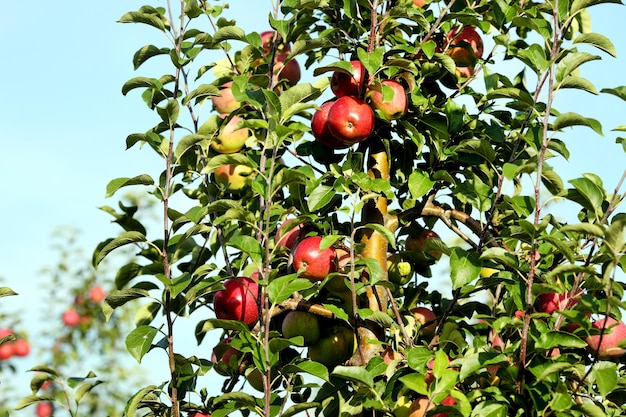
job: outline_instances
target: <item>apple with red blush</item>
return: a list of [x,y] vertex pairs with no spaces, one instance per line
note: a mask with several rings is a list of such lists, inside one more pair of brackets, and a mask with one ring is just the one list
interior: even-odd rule
[[592,334],[585,338],[588,346],[588,351],[599,359],[609,359],[623,356],[626,351],[624,348],[619,347],[619,344],[626,339],[626,325],[623,321],[618,321],[612,317],[605,317],[591,322],[592,328],[598,330]]
[[242,322],[251,327],[259,320],[259,308],[258,304],[259,290],[258,283],[254,280],[248,277],[236,277],[238,278],[227,279],[224,283],[224,289],[218,291],[214,294],[213,303],[215,314],[218,319],[233,320],[237,320]]
[[388,121],[400,119],[405,115],[408,109],[408,98],[404,86],[397,81],[391,79],[387,79],[369,86],[367,95],[373,107],[378,115],[383,119]]
[[456,26],[446,35],[447,45],[446,53],[453,59],[456,65],[456,71],[459,76],[467,78],[474,74],[474,68],[478,59],[482,58],[484,50],[484,45],[481,37],[473,26]]
[[336,271],[336,250],[332,247],[321,249],[322,237],[318,236],[309,236],[301,240],[295,247],[293,251],[293,268],[300,273],[300,277],[306,278],[314,282],[321,281],[329,274]]
[[221,86],[219,90],[219,95],[214,96],[210,97],[214,108],[218,113],[223,114],[229,114],[235,111],[241,107],[241,103],[234,98],[232,91],[232,81],[228,81]]
[[330,88],[336,97],[351,96],[360,96],[366,81],[366,70],[362,63],[358,60],[351,60],[350,64],[352,68],[351,72],[336,71],[332,74],[330,82]]
[[[240,116],[233,116],[227,122],[222,125],[218,134],[210,143],[210,147],[216,152],[223,154],[230,154],[240,151],[243,147],[250,134],[250,130],[247,128],[239,126],[242,120]],[[222,115],[220,117],[224,119],[228,116],[226,115]]]

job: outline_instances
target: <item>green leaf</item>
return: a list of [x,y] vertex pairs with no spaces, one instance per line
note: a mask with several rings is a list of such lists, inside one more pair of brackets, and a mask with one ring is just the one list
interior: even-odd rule
[[107,184],[105,198],[108,198],[114,195],[119,189],[127,186],[138,185],[153,185],[154,181],[151,176],[146,174],[142,174],[131,178],[123,177],[112,180]]
[[418,169],[416,169],[410,174],[408,184],[409,190],[413,199],[418,199],[423,196],[427,194],[433,187],[434,183],[429,177],[426,173]]
[[95,380],[97,381],[82,384],[77,388],[75,392],[74,397],[76,404],[79,404],[84,397],[86,395],[94,388],[99,385],[103,383],[105,381],[99,380]]
[[24,408],[33,404],[35,404],[42,401],[54,401],[54,398],[52,397],[41,395],[28,395],[24,397],[23,397],[15,407],[15,410],[20,410]]
[[143,325],[132,330],[127,336],[125,341],[128,352],[140,363],[145,354],[150,350],[153,341],[159,330],[151,326]]
[[292,274],[279,277],[271,281],[267,287],[267,290],[270,301],[274,304],[278,304],[289,298],[293,294],[296,292],[302,291],[312,287],[314,285],[310,280],[302,278],[297,278]]
[[160,391],[155,385],[150,385],[143,388],[136,393],[130,398],[126,404],[123,415],[128,416],[135,416],[139,407],[144,401],[148,397],[156,396],[154,395]]
[[383,67],[383,56],[384,58],[385,47],[379,47],[370,53],[365,50],[366,49],[360,48],[357,51],[358,57],[361,62],[367,71],[369,75],[373,75]]
[[493,261],[504,266],[516,269],[518,268],[518,257],[514,255],[505,249],[500,247],[492,247],[484,250],[480,256],[480,260],[488,260]]
[[473,251],[469,252],[455,246],[451,251],[450,257],[451,277],[453,289],[457,289],[468,284],[478,277],[481,269],[481,262],[479,254]]
[[0,287],[0,297],[2,297],[18,295],[18,294],[8,287]]
[[602,397],[606,397],[610,393],[617,387],[618,377],[618,370],[616,364],[608,361],[600,361],[593,366],[592,373],[594,379],[599,392]]
[[584,52],[574,52],[565,56],[562,60],[558,62],[556,70],[556,78],[557,82],[561,82],[565,77],[569,76],[579,67],[585,63],[592,61],[602,59],[598,56],[594,55]]
[[626,219],[621,218],[613,221],[609,226],[606,231],[604,243],[606,245],[610,248],[611,253],[616,255],[624,251],[626,247]]
[[373,377],[365,368],[357,366],[336,366],[332,373],[333,376],[337,376],[344,379],[355,382],[363,384],[369,388],[374,388],[374,382]]
[[147,290],[136,288],[128,288],[121,290],[115,290],[108,294],[105,300],[103,307],[103,312],[107,320],[110,318],[115,308],[117,308],[125,304],[130,301],[141,298],[149,297],[149,293]]
[[599,216],[602,212],[602,204],[604,200],[603,190],[594,182],[587,178],[579,178],[568,181],[573,185],[578,193],[578,195],[584,199],[584,201],[573,200],[580,203],[589,210]]
[[321,185],[316,187],[310,195],[307,202],[309,211],[314,212],[322,209],[331,202],[336,193],[333,187],[324,185]]
[[141,233],[133,231],[129,231],[121,234],[117,237],[107,242],[103,247],[99,248],[94,252],[93,261],[93,265],[96,266],[111,252],[116,249],[123,246],[134,243],[147,242],[146,236]]
[[133,60],[134,69],[136,70],[145,62],[149,59],[155,56],[162,55],[166,55],[170,53],[170,50],[167,48],[159,48],[153,45],[146,45],[138,50],[134,55]]
[[621,87],[611,88],[604,88],[600,90],[602,93],[611,94],[625,101],[626,101],[626,86],[619,86]]
[[553,123],[553,129],[557,131],[561,130],[564,128],[574,126],[586,126],[591,128],[597,133],[602,136],[603,136],[601,123],[595,119],[585,117],[577,113],[573,112],[567,112],[559,115]]
[[180,107],[179,102],[175,99],[170,99],[164,107],[157,106],[156,110],[159,115],[164,123],[171,128],[175,124],[179,117]]
[[243,235],[231,237],[227,242],[227,245],[234,247],[240,250],[249,256],[254,263],[258,263],[262,262],[262,255],[263,251],[260,242],[256,239],[251,236]]
[[323,80],[321,83],[314,85],[307,83],[298,84],[284,91],[279,97],[280,105],[282,109],[282,113],[280,113],[280,120],[284,122],[290,119],[297,114],[308,108],[312,108],[316,105],[312,101],[320,96],[323,88],[328,84],[328,80]]
[[568,332],[549,331],[542,333],[536,343],[536,347],[539,349],[543,349],[547,350],[559,347],[572,348],[583,348],[587,347],[587,343],[578,337]]
[[519,101],[524,104],[528,107],[534,107],[534,101],[531,95],[527,92],[523,90],[511,87],[507,87],[493,90],[486,95],[487,99],[491,100],[499,98],[508,98],[513,99]]
[[543,168],[545,169],[542,172],[542,182],[548,191],[554,195],[560,195],[564,190],[564,186],[561,178],[555,170]]
[[573,44],[581,43],[588,44],[592,45],[614,57],[618,56],[617,55],[616,50],[613,44],[610,39],[603,35],[596,33],[583,33],[573,40]]
[[565,77],[561,82],[557,84],[556,88],[562,89],[564,88],[577,89],[586,91],[595,95],[599,94],[593,83],[586,79],[581,77],[575,76],[570,75]]
[[214,42],[217,43],[228,40],[238,40],[243,42],[247,42],[246,34],[244,30],[238,27],[234,26],[225,26],[227,27],[222,27],[218,29],[215,33],[213,37]]
[[124,23],[142,23],[156,28],[162,31],[166,31],[166,27],[169,27],[161,16],[155,13],[147,13],[140,11],[135,11],[124,14],[117,22]]
[[579,223],[577,224],[569,224],[564,226],[559,230],[563,233],[572,232],[576,232],[598,237],[604,237],[604,229],[599,225],[591,223]]
[[315,402],[303,402],[292,405],[283,411],[280,415],[282,417],[289,417],[293,416],[297,414],[307,415],[310,413],[303,413],[304,412],[309,409],[315,408],[319,406],[319,403]]
[[187,105],[191,100],[196,99],[195,103],[198,104],[205,100],[206,98],[214,96],[218,96],[220,93],[219,89],[215,86],[211,84],[201,84],[195,89],[189,92],[184,98],[182,102],[183,105]]
[[305,360],[296,364],[291,364],[287,365],[283,368],[284,374],[295,373],[303,373],[311,375],[319,378],[324,381],[329,382],[329,376],[328,369],[323,365],[319,363],[309,360]]

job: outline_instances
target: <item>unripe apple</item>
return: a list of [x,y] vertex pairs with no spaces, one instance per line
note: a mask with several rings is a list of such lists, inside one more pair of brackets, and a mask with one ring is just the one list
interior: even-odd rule
[[65,325],[71,327],[77,326],[80,322],[81,321],[81,317],[79,313],[74,309],[67,309],[62,315],[62,319]]
[[[228,122],[221,126],[219,134],[212,140],[210,146],[215,151],[222,154],[229,154],[237,152],[241,150],[245,144],[246,141],[250,135],[250,130],[247,128],[243,128],[237,127],[242,120],[240,116],[233,116]],[[222,119],[226,117],[226,115],[221,115]]]
[[248,179],[253,173],[253,169],[247,165],[228,164],[217,167],[214,172],[215,181],[226,188],[226,191],[233,192],[241,192],[245,187]]
[[[376,85],[369,85],[368,94],[372,105],[385,120],[394,120],[399,119],[406,114],[408,107],[408,101],[407,94],[402,84],[394,80],[387,79],[382,81]],[[387,97],[387,92],[389,89],[392,93],[391,97]]]
[[54,409],[53,404],[49,401],[42,401],[37,404],[36,411],[36,413],[37,417],[48,417],[52,416]]
[[372,108],[360,98],[352,96],[342,96],[329,108],[327,123],[330,132],[339,142],[349,146],[362,141],[368,138],[374,130],[375,117]]
[[413,268],[411,263],[405,261],[400,254],[392,254],[387,257],[387,263],[388,279],[395,284],[400,285],[404,285],[408,283],[412,277],[414,272]]
[[432,310],[426,307],[417,306],[410,310],[417,322],[421,323],[421,333],[426,337],[431,336],[434,332],[436,328],[437,322],[437,318]]
[[301,271],[300,276],[315,282],[323,280],[330,273],[336,271],[336,253],[334,248],[330,247],[322,250],[320,247],[322,239],[320,236],[311,236],[303,239],[297,244],[293,252],[293,265],[296,271]]
[[600,334],[591,335],[586,338],[589,353],[597,355],[598,359],[605,359],[623,356],[626,351],[617,345],[626,338],[626,324],[618,321],[611,317],[605,317],[591,323],[593,329],[604,329],[601,339]]
[[354,332],[350,329],[344,326],[339,325],[335,325],[321,334],[320,339],[314,344],[309,346],[307,354],[310,359],[331,368],[346,362],[354,353],[356,345],[356,338]]
[[214,108],[218,113],[223,114],[229,114],[241,107],[241,103],[236,100],[233,95],[232,90],[232,86],[233,82],[229,81],[224,84],[220,89],[220,96],[212,96],[211,99]]
[[13,343],[13,354],[17,356],[22,357],[28,356],[31,350],[30,345],[26,340],[22,339],[18,339],[11,343]]
[[340,71],[335,71],[331,77],[330,86],[332,91],[336,97],[351,96],[360,96],[363,86],[364,88],[366,71],[360,60],[354,60],[350,62],[352,69],[352,74],[348,74]]
[[303,311],[291,311],[286,314],[282,322],[282,333],[284,338],[290,338],[298,336],[302,336],[304,341],[303,346],[309,346],[317,342],[320,336],[320,329],[318,317],[311,313]]
[[89,293],[89,297],[92,302],[98,304],[102,302],[106,297],[106,293],[103,288],[97,285],[92,287],[91,286]]
[[257,299],[259,295],[259,290],[257,282],[250,278],[246,277],[237,277],[239,278],[229,279],[224,282],[224,289],[216,292],[213,301],[215,314],[218,319],[237,320],[242,322],[251,327],[258,321],[259,315],[259,308],[257,303]]

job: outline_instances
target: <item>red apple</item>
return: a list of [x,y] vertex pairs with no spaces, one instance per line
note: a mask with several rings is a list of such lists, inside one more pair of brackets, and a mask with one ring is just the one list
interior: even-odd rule
[[300,224],[290,229],[285,233],[284,231],[293,219],[288,219],[280,225],[277,230],[275,239],[277,247],[283,247],[292,250],[298,240],[304,224]]
[[[388,79],[380,82],[381,84],[369,86],[368,95],[371,101],[372,105],[385,120],[395,120],[400,118],[405,115],[408,109],[408,101],[407,94],[403,86],[397,81]],[[390,89],[392,93],[391,97],[387,97],[386,91]]]
[[312,360],[320,363],[331,369],[345,362],[351,357],[354,352],[356,344],[354,331],[344,326],[339,325],[335,325],[321,334],[320,339],[314,344],[308,347],[307,355]]
[[77,326],[80,322],[81,321],[81,317],[79,313],[74,309],[67,309],[62,315],[62,319],[65,325],[71,327]]
[[299,63],[295,59],[291,59],[287,60],[288,53],[283,53],[276,56],[274,65],[273,70],[274,80],[274,84],[276,84],[282,80],[286,80],[288,85],[292,86],[297,84],[301,78],[301,71]]
[[253,169],[246,165],[229,164],[223,165],[215,169],[214,174],[215,182],[225,187],[228,192],[240,192],[245,188],[247,179],[253,174]]
[[13,331],[11,329],[7,328],[0,328],[0,339],[1,339],[12,334],[13,334]]
[[6,342],[0,345],[0,360],[7,360],[13,356],[14,352],[14,345],[12,341],[8,342]]
[[421,324],[421,334],[427,337],[433,334],[435,330],[437,323],[437,318],[433,311],[426,307],[417,306],[410,310],[417,322]]
[[[440,405],[449,406],[454,406],[456,403],[456,401],[452,396],[448,396],[442,400],[440,404]],[[438,413],[433,415],[433,417],[448,417],[448,413],[446,412],[441,412],[443,413]]]
[[53,404],[49,401],[42,401],[37,404],[36,411],[36,413],[37,417],[48,417],[52,416],[54,409]]
[[350,147],[350,145],[339,141],[330,131],[328,123],[328,114],[335,101],[335,100],[324,102],[313,115],[311,123],[311,127],[313,135],[316,141],[320,143],[324,146],[331,149],[344,149]]
[[419,7],[423,8],[426,4],[426,1],[424,0],[413,0],[413,5],[417,6],[415,7]]
[[211,417],[211,414],[198,412],[194,412],[192,413],[188,413],[188,417]]
[[211,360],[214,364],[214,368],[217,373],[223,376],[231,375],[230,370],[237,366],[239,359],[242,355],[240,351],[230,346],[232,339],[229,337],[219,342],[213,349]]
[[362,88],[364,87],[366,70],[359,60],[354,60],[350,62],[352,69],[352,74],[348,74],[340,71],[335,71],[331,77],[330,86],[332,91],[336,97],[351,96],[360,96]]
[[101,303],[106,297],[106,293],[103,289],[102,287],[96,285],[91,288],[89,292],[89,297],[91,301],[97,304]]
[[446,36],[448,48],[446,53],[454,60],[457,67],[457,73],[463,77],[468,77],[474,74],[474,67],[478,59],[482,57],[484,50],[483,40],[474,27],[468,26],[457,26],[450,31]]
[[330,273],[336,271],[336,253],[334,248],[330,247],[322,250],[320,246],[322,238],[318,236],[312,236],[302,239],[296,246],[293,253],[293,263],[295,270],[300,271],[300,276],[315,282],[323,280]]
[[551,314],[556,311],[561,310],[566,310],[569,300],[566,293],[559,293],[551,292],[549,293],[544,293],[537,296],[535,302],[535,307],[538,311],[546,313]]
[[[240,116],[233,116],[228,122],[221,126],[219,134],[212,140],[210,146],[215,151],[222,154],[229,154],[237,152],[241,150],[250,134],[250,130],[247,128],[243,128],[237,127],[242,120]],[[226,114],[219,117],[225,118]]]
[[22,339],[18,339],[13,342],[13,354],[20,357],[24,357],[28,355],[30,352],[30,345],[27,340]]
[[619,342],[626,339],[626,324],[618,321],[611,317],[606,317],[592,322],[592,328],[597,329],[603,329],[602,339],[600,334],[592,335],[586,338],[588,349],[591,354],[597,355],[598,359],[603,359],[619,357],[626,353],[626,350],[618,347]]
[[349,146],[367,139],[374,130],[375,117],[372,108],[362,100],[357,97],[351,96],[343,96],[338,99],[330,108],[328,112],[327,124],[330,132],[339,142]]
[[241,103],[237,101],[234,97],[231,89],[233,82],[229,81],[224,84],[220,89],[220,95],[211,97],[214,109],[221,114],[229,114],[234,111],[241,107]]
[[317,342],[320,336],[320,329],[318,317],[311,313],[303,311],[291,311],[285,315],[281,326],[283,337],[288,338],[299,336],[303,336],[304,346],[309,346]]
[[225,289],[216,292],[213,299],[215,314],[218,319],[237,320],[242,322],[251,327],[258,321],[259,315],[259,310],[257,300],[259,293],[258,283],[249,277],[237,277],[239,278],[229,279],[224,282]]

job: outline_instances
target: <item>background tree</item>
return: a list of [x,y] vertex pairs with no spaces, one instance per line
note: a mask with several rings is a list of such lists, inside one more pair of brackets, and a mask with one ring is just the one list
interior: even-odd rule
[[[160,7],[146,6],[122,16],[121,21],[145,24],[163,33],[170,43],[140,47],[134,57],[135,68],[162,57],[172,71],[130,79],[121,89],[125,95],[136,89],[157,118],[154,127],[127,137],[127,147],[145,145],[165,160],[163,173],[114,179],[106,189],[109,195],[126,186],[145,185],[162,206],[162,228],[155,237],[127,206],[111,212],[125,231],[101,244],[93,256],[96,265],[115,249],[131,244],[138,249],[135,259],[121,268],[104,308],[107,318],[130,300],[143,299],[137,326],[126,338],[131,354],[140,361],[152,349],[166,352],[169,380],[137,390],[125,411],[178,416],[182,411],[224,415],[239,409],[264,415],[289,415],[310,409],[328,416],[344,414],[447,415],[620,415],[624,407],[621,350],[605,352],[593,337],[607,340],[622,330],[595,324],[608,315],[621,322],[625,219],[618,209],[624,172],[610,190],[591,172],[565,183],[548,162],[569,156],[565,134],[576,125],[602,133],[600,122],[554,105],[560,90],[577,89],[581,97],[599,92],[581,73],[587,63],[616,52],[609,38],[591,31],[588,9],[604,2],[582,1],[545,3],[364,1],[286,1],[276,5],[267,25],[276,33],[249,33],[224,17],[222,6],[192,0]],[[186,339],[178,324],[188,317],[196,323],[198,350],[182,355],[177,341]],[[310,313],[305,319],[320,324],[317,342],[294,330],[292,310]],[[428,285],[434,266],[448,263],[450,294]],[[578,214],[570,220],[548,210],[555,200],[566,200]],[[209,372],[225,375],[222,389],[202,384],[199,378]],[[387,109],[403,97],[391,81],[405,88],[408,108]],[[205,336],[222,333],[213,359]],[[300,63],[315,76],[313,83],[300,82]],[[283,245],[279,237],[298,231],[294,245]],[[623,87],[600,91],[625,99]],[[233,94],[225,110],[212,97],[225,98]],[[257,395],[239,390],[243,384],[259,390]],[[388,272],[402,269],[401,279]]]

